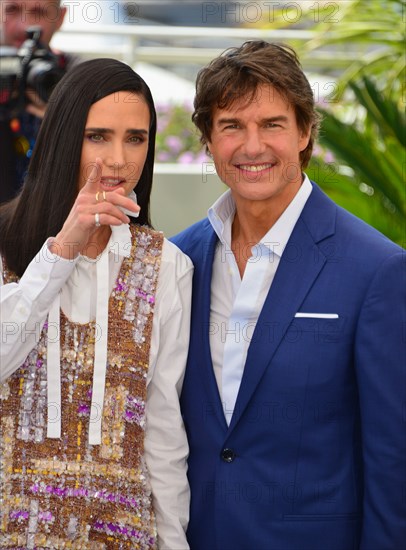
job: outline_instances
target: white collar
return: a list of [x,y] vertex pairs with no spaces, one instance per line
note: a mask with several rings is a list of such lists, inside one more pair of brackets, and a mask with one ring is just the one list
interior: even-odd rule
[[[285,247],[305,205],[312,191],[312,185],[307,175],[305,173],[303,182],[295,196],[282,214],[275,223],[264,236],[258,244],[267,248],[279,256],[281,256]],[[231,228],[234,217],[236,207],[230,188],[226,192],[221,195],[208,211],[208,218],[221,243],[231,249]]]

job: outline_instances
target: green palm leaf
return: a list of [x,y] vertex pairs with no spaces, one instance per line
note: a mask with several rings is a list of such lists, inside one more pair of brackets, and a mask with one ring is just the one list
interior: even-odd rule
[[[405,147],[406,122],[404,113],[399,109],[395,101],[381,93],[370,79],[365,77],[359,82],[354,82],[350,85],[355,97],[351,107],[357,114],[353,122],[345,122],[330,111],[320,109],[324,118],[320,138],[320,142],[335,154],[339,165],[337,172],[353,173],[352,179],[353,185],[343,176],[325,186],[328,193],[336,198],[338,202],[382,231],[398,243],[404,243],[404,232],[406,216],[405,164],[406,158]],[[362,194],[361,189],[369,191]]]

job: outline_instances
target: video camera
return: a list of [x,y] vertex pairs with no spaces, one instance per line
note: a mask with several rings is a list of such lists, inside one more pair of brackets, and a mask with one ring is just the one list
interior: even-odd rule
[[27,38],[19,49],[7,46],[0,46],[0,118],[4,120],[17,115],[24,110],[29,100],[26,93],[28,89],[36,93],[43,102],[47,103],[54,87],[66,72],[66,59],[64,55],[55,54],[48,48],[41,44],[40,39],[42,31],[41,27],[36,26],[26,29]]

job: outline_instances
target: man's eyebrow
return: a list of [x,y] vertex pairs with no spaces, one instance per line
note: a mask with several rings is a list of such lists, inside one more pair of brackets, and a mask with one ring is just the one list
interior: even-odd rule
[[[5,6],[6,11],[17,11],[21,13],[30,14],[35,14],[39,16],[47,16],[47,6],[41,6],[37,4],[31,5],[9,4]],[[60,9],[58,5],[57,7],[58,11]]]
[[240,120],[236,117],[229,118],[223,117],[221,118],[219,118],[216,122],[216,124],[220,125],[225,124],[232,124],[240,122]]
[[266,122],[286,122],[288,121],[288,117],[284,115],[280,115],[272,117],[267,117],[264,119],[262,119]]
[[[220,117],[216,122],[216,124],[220,125],[227,124],[232,124],[239,123],[240,121],[241,120],[237,117]],[[261,122],[286,122],[288,121],[288,117],[284,115],[278,115],[276,116],[263,118]]]

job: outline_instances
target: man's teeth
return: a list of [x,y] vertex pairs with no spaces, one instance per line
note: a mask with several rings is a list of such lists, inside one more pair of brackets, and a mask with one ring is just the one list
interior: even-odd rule
[[258,172],[265,169],[271,168],[273,166],[270,162],[269,164],[253,165],[240,165],[240,169],[247,171],[254,172]]

